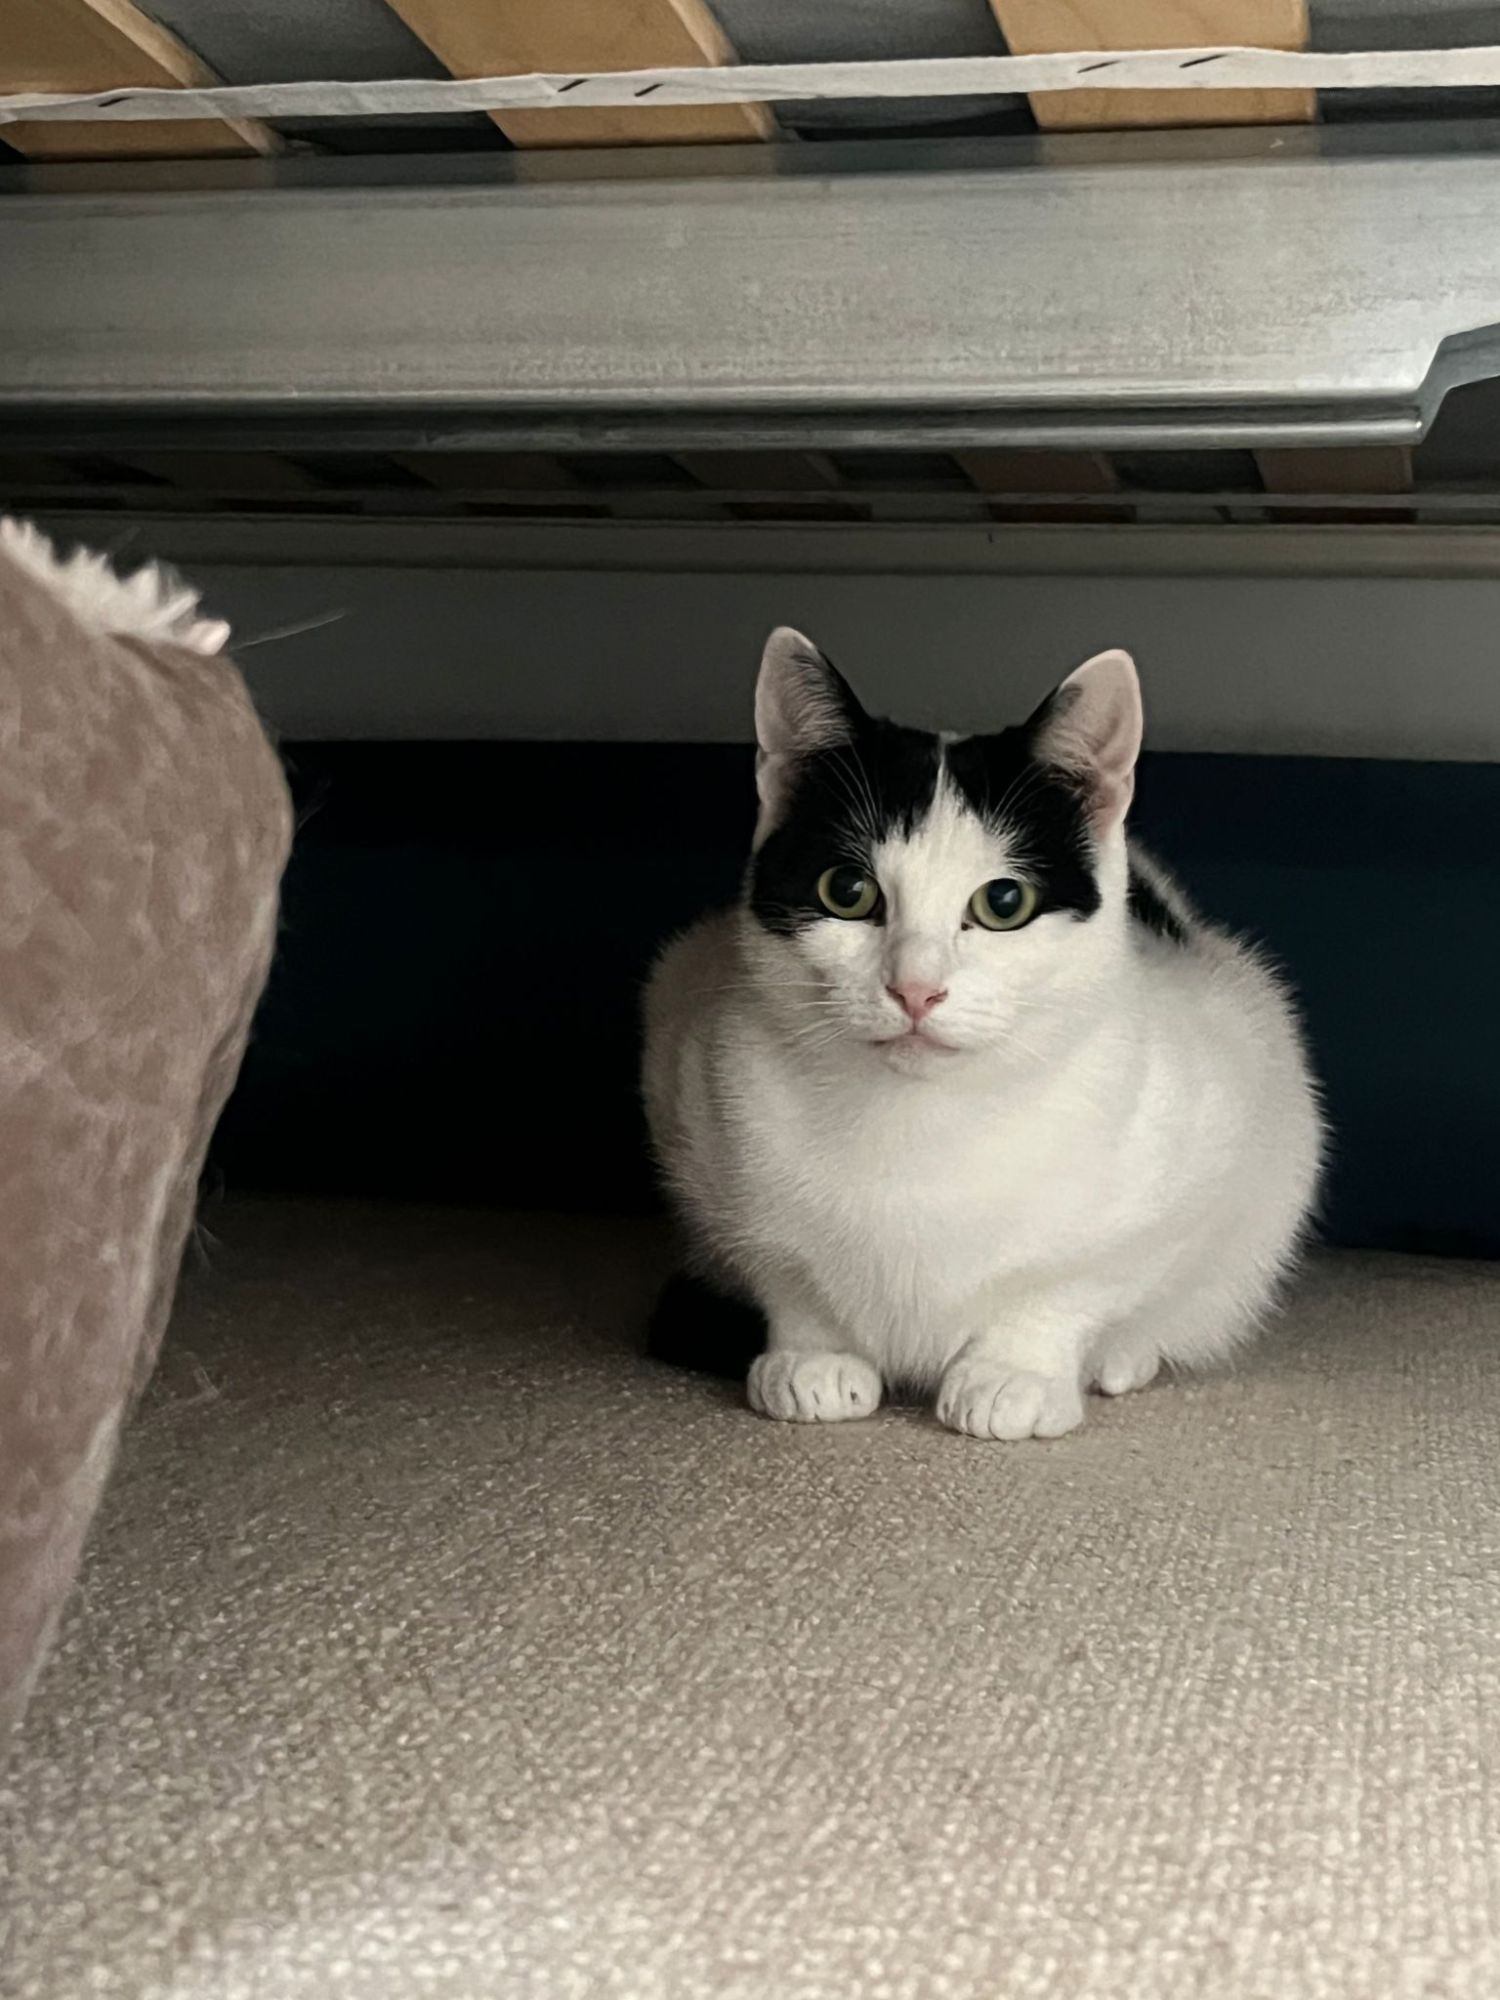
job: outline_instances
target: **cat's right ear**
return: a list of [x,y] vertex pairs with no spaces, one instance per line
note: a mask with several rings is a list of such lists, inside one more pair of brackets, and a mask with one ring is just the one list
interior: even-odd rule
[[756,688],[755,721],[758,748],[756,770],[760,807],[755,836],[757,848],[782,818],[799,766],[813,753],[850,741],[860,706],[841,675],[811,641],[793,628],[781,627],[772,633],[765,646]]

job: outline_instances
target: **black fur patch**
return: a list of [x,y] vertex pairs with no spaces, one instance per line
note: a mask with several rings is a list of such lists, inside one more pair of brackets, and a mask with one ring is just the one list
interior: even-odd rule
[[1129,873],[1128,906],[1131,917],[1153,933],[1178,945],[1187,944],[1188,936],[1185,926],[1156,888],[1145,876],[1132,866]]
[[1041,888],[1041,910],[1065,910],[1081,921],[1096,913],[1101,900],[1094,869],[1095,852],[1084,799],[1076,785],[1033,755],[1039,715],[1020,727],[961,740],[948,748],[947,767],[955,784],[980,816],[1002,828],[1007,839],[1015,843],[1029,878]]
[[784,936],[825,915],[815,887],[822,873],[835,862],[864,860],[873,844],[909,832],[927,815],[935,795],[939,766],[939,739],[934,735],[859,715],[853,719],[851,741],[813,753],[801,767],[785,816],[755,856],[750,885],[750,908],[767,928]]
[[696,1276],[679,1272],[667,1280],[648,1324],[646,1354],[668,1365],[729,1379],[743,1380],[752,1362],[766,1347],[767,1323],[760,1309],[726,1295]]
[[1033,747],[1047,704],[1024,725],[952,743],[944,754],[939,736],[868,717],[841,681],[836,683],[849,729],[848,742],[813,752],[801,767],[781,823],[766,840],[751,865],[749,907],[767,929],[786,936],[825,916],[815,889],[822,871],[841,861],[864,861],[872,845],[918,826],[932,806],[941,766],[977,814],[1003,827],[1041,893],[1041,908],[1088,918],[1099,908],[1093,845],[1082,795],[1066,777],[1035,758]]

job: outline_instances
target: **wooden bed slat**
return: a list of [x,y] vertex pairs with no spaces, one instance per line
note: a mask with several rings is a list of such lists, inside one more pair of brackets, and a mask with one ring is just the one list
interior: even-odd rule
[[955,454],[961,468],[974,486],[986,494],[1091,494],[1117,491],[1119,483],[1113,464],[1106,454],[1044,450],[999,449],[962,451]]
[[[158,87],[211,86],[222,81],[186,47],[127,0],[0,0],[0,88],[7,92],[35,91],[88,92],[129,85]],[[250,121],[187,120],[136,123],[22,122],[0,128],[5,144],[32,158],[93,159],[237,155],[275,151],[278,142],[268,128]]]
[[1374,446],[1345,448],[1267,449],[1254,453],[1265,488],[1271,493],[1397,493],[1410,491],[1414,485],[1411,449],[1401,446]]
[[[1307,0],[990,0],[991,8],[1012,52],[1017,55],[1092,50],[1234,46],[1300,50],[1306,46],[1308,31]],[[1038,124],[1047,130],[1309,122],[1316,116],[1316,92],[1307,90],[1098,91],[1084,90],[1037,93],[1029,99]]]
[[271,451],[207,452],[145,450],[123,454],[123,462],[192,495],[233,495],[237,497],[259,498],[320,492],[320,483],[289,459]]
[[430,451],[394,454],[398,463],[437,490],[460,492],[511,491],[563,491],[579,484],[553,454],[494,451]]
[[744,452],[697,450],[674,453],[677,462],[705,488],[788,490],[826,491],[839,485],[838,475],[825,457],[815,453],[763,449]]
[[[703,0],[388,0],[389,5],[456,76],[629,70],[638,68],[715,66],[734,62],[736,54]],[[499,111],[489,114],[517,147],[617,145],[741,141],[767,138],[775,127],[764,105],[728,105]]]

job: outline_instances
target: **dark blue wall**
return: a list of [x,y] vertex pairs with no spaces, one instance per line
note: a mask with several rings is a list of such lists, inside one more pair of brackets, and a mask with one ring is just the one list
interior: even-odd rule
[[[288,752],[304,821],[286,885],[283,946],[246,1070],[216,1141],[216,1166],[231,1187],[424,1197],[525,1206],[634,1208],[652,1201],[634,1092],[637,989],[657,941],[709,904],[733,896],[753,817],[750,752],[736,747],[345,744],[296,746]],[[1296,980],[1337,1130],[1324,1233],[1342,1243],[1493,1256],[1500,1250],[1500,767],[1157,755],[1144,766],[1136,823],[1208,911],[1263,939]]]

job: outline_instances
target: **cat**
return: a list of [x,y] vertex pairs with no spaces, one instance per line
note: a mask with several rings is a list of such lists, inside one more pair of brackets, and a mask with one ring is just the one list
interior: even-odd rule
[[659,957],[646,990],[643,1089],[655,1153],[687,1246],[688,1271],[663,1298],[657,1349],[693,1359],[695,1318],[716,1293],[726,1300],[752,1407],[767,1417],[811,1422],[870,1417],[889,1389],[932,1396],[942,1424],[979,1439],[1057,1438],[1082,1423],[1087,1389],[1113,1396],[1148,1385],[1164,1366],[1206,1364],[1232,1352],[1267,1314],[1300,1249],[1316,1191],[1324,1138],[1318,1098],[1289,994],[1255,951],[1199,916],[1170,876],[1126,838],[1143,723],[1138,674],[1128,653],[1107,651],[1079,666],[1023,724],[976,737],[928,733],[867,715],[848,684],[810,640],[784,627],[767,642],[756,690],[758,820],[741,903],[680,935]]

